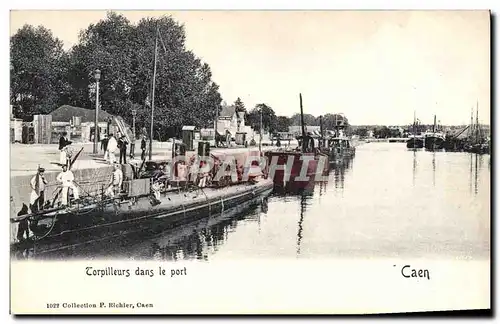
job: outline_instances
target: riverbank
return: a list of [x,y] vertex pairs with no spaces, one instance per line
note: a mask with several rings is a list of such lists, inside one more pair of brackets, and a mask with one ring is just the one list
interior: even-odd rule
[[375,142],[376,143],[380,142],[399,143],[405,143],[407,142],[409,138],[404,138],[405,137],[401,138],[370,138],[362,140],[360,141],[363,141],[367,143]]
[[[53,199],[54,192],[58,185],[56,179],[57,175],[62,171],[58,163],[59,153],[57,144],[39,145],[11,144],[10,151],[11,155],[10,200],[10,217],[15,216],[24,204],[29,205],[29,199],[31,191],[30,180],[36,173],[38,166],[45,168],[45,177],[48,182],[45,192],[45,200]],[[90,194],[96,194],[105,190],[109,182],[113,169],[103,158],[104,153],[100,150],[100,154],[93,154],[93,143],[88,143],[74,145],[76,151],[84,148],[79,157],[75,162],[72,168],[81,195]],[[171,143],[159,142],[153,142],[153,149],[152,160],[171,160]],[[211,148],[211,153],[229,155],[260,150],[257,145],[247,148],[241,147],[219,148]],[[132,163],[140,165],[140,142],[137,142],[135,152],[135,159],[131,160],[127,157],[127,163]],[[263,151],[275,149],[275,146],[262,146]],[[189,151],[185,153],[188,158],[197,153],[197,151]],[[16,233],[14,227],[11,231],[11,241]]]

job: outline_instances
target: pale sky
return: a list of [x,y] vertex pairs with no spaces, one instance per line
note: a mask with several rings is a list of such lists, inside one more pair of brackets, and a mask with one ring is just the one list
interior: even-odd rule
[[[299,112],[299,92],[303,97],[304,112],[317,116],[328,113],[344,113],[352,124],[408,124],[412,122],[414,110],[423,123],[431,124],[435,113],[442,124],[469,124],[471,111],[479,103],[479,121],[490,125],[490,28],[489,11],[235,11],[116,11],[123,14],[134,24],[144,17],[169,15],[186,26],[186,46],[211,67],[214,81],[219,84],[222,98],[230,104],[240,96],[248,110],[260,103],[265,103],[272,107],[277,115],[291,115]],[[69,48],[77,42],[79,30],[106,17],[106,11],[11,11],[11,36],[24,24],[44,25]]]

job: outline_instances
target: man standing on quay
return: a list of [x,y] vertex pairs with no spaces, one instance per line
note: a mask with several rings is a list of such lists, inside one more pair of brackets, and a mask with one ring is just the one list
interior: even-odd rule
[[30,184],[32,191],[30,197],[30,207],[32,212],[35,213],[43,209],[44,202],[45,202],[44,198],[45,186],[47,185],[47,181],[44,176],[44,168],[39,167],[36,175],[31,179]]
[[60,164],[63,165],[67,165],[67,151],[65,150],[66,146],[70,145],[72,142],[67,140],[67,132],[63,132],[62,135],[59,140],[60,161]]
[[117,148],[117,142],[113,134],[110,134],[109,137],[107,148],[108,158],[109,158],[109,162],[112,166],[116,161],[115,152]]
[[146,135],[143,135],[142,139],[141,140],[141,149],[142,151],[141,156],[141,160],[145,160],[146,152]]
[[120,154],[120,161],[119,159],[120,164],[126,164],[126,157],[127,147],[128,143],[125,135],[122,135],[119,139],[118,146],[119,144]]

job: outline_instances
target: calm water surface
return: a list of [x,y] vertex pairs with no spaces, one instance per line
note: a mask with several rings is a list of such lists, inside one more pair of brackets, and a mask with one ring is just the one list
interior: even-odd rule
[[403,143],[367,143],[358,146],[356,156],[351,160],[332,168],[328,183],[315,183],[304,191],[287,194],[274,193],[264,202],[255,206],[241,206],[238,210],[210,219],[205,219],[139,242],[98,247],[82,256],[86,258],[110,257],[124,259],[153,259],[174,260],[191,259],[214,260],[256,258],[330,258],[354,257],[367,258],[387,257],[485,259],[489,258],[490,248],[490,155],[481,156],[464,153],[409,151]]

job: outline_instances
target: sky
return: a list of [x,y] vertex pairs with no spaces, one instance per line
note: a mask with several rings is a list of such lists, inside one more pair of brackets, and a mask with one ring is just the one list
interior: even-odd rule
[[[431,124],[435,114],[442,125],[470,124],[471,109],[478,107],[480,123],[490,124],[490,17],[488,11],[117,11],[136,24],[141,18],[169,15],[186,27],[186,46],[211,67],[214,81],[219,85],[223,100],[231,104],[239,96],[249,110],[259,103],[265,103],[273,108],[277,115],[291,115],[300,112],[299,93],[302,94],[304,112],[317,116],[329,113],[343,113],[353,125],[404,125],[412,123],[414,114],[424,123]],[[77,43],[79,31],[106,17],[106,11],[76,11],[11,11],[10,32],[12,36],[23,24],[43,25],[62,41],[66,49]]]

